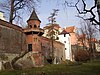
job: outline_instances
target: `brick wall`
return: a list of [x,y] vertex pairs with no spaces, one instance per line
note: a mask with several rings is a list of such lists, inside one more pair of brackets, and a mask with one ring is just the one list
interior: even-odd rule
[[26,39],[25,34],[23,32],[22,28],[18,26],[11,24],[5,21],[0,20],[0,52],[3,53],[15,53],[16,54],[21,52],[21,51],[26,49],[26,40],[25,42]]
[[[53,47],[54,51],[53,50],[54,54],[54,58],[55,56],[54,63],[56,64],[57,63],[61,63],[61,61],[65,61],[65,55],[64,48],[65,50],[65,45],[59,42],[55,41],[53,43],[54,49]],[[45,58],[49,59],[50,54],[52,51],[52,44],[50,39],[43,37],[41,37],[41,40],[42,52]]]

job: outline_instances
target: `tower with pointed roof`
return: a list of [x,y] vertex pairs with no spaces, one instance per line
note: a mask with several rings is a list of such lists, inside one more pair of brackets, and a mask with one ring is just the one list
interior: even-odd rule
[[32,54],[33,62],[35,66],[41,66],[42,64],[42,56],[41,47],[41,43],[40,38],[41,40],[40,36],[41,37],[43,33],[43,29],[40,28],[40,24],[41,22],[38,17],[34,9],[30,17],[27,21],[28,25],[27,28],[24,29],[24,33],[26,34],[27,48],[27,50],[31,52]]

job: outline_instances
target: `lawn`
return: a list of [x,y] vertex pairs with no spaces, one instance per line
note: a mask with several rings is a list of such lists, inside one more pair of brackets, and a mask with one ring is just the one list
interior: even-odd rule
[[80,65],[75,64],[73,65],[74,64],[69,65],[65,63],[65,64],[50,65],[44,66],[46,67],[35,68],[23,70],[18,70],[6,71],[2,71],[1,70],[0,75],[100,75],[100,59],[99,61],[95,61],[90,63],[84,63]]

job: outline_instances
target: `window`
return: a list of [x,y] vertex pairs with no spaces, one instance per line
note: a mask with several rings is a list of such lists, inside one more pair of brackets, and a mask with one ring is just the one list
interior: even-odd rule
[[34,28],[37,28],[36,24],[35,26],[34,24]]
[[67,50],[67,48],[64,49]]
[[66,43],[66,41],[63,42]]
[[34,38],[34,42],[38,42],[38,38]]
[[66,37],[66,34],[64,34],[64,37]]
[[58,40],[59,40],[59,37],[55,38]]
[[32,25],[29,25],[29,28],[32,28]]
[[28,44],[28,51],[32,51],[32,44]]

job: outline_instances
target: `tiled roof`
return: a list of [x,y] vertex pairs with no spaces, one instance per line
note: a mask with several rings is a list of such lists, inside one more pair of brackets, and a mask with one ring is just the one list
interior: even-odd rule
[[65,29],[58,35],[65,34],[69,34],[69,33],[65,31]]
[[95,38],[91,38],[92,43],[93,42],[96,42],[98,40]]
[[65,31],[66,29],[66,32],[71,33],[73,33],[75,29],[75,26],[69,26],[71,27],[66,27]]
[[38,17],[35,11],[34,9],[29,19],[28,18],[28,22],[30,20],[37,20],[41,22]]
[[79,38],[85,38],[86,36],[86,34],[83,34],[79,35]]

